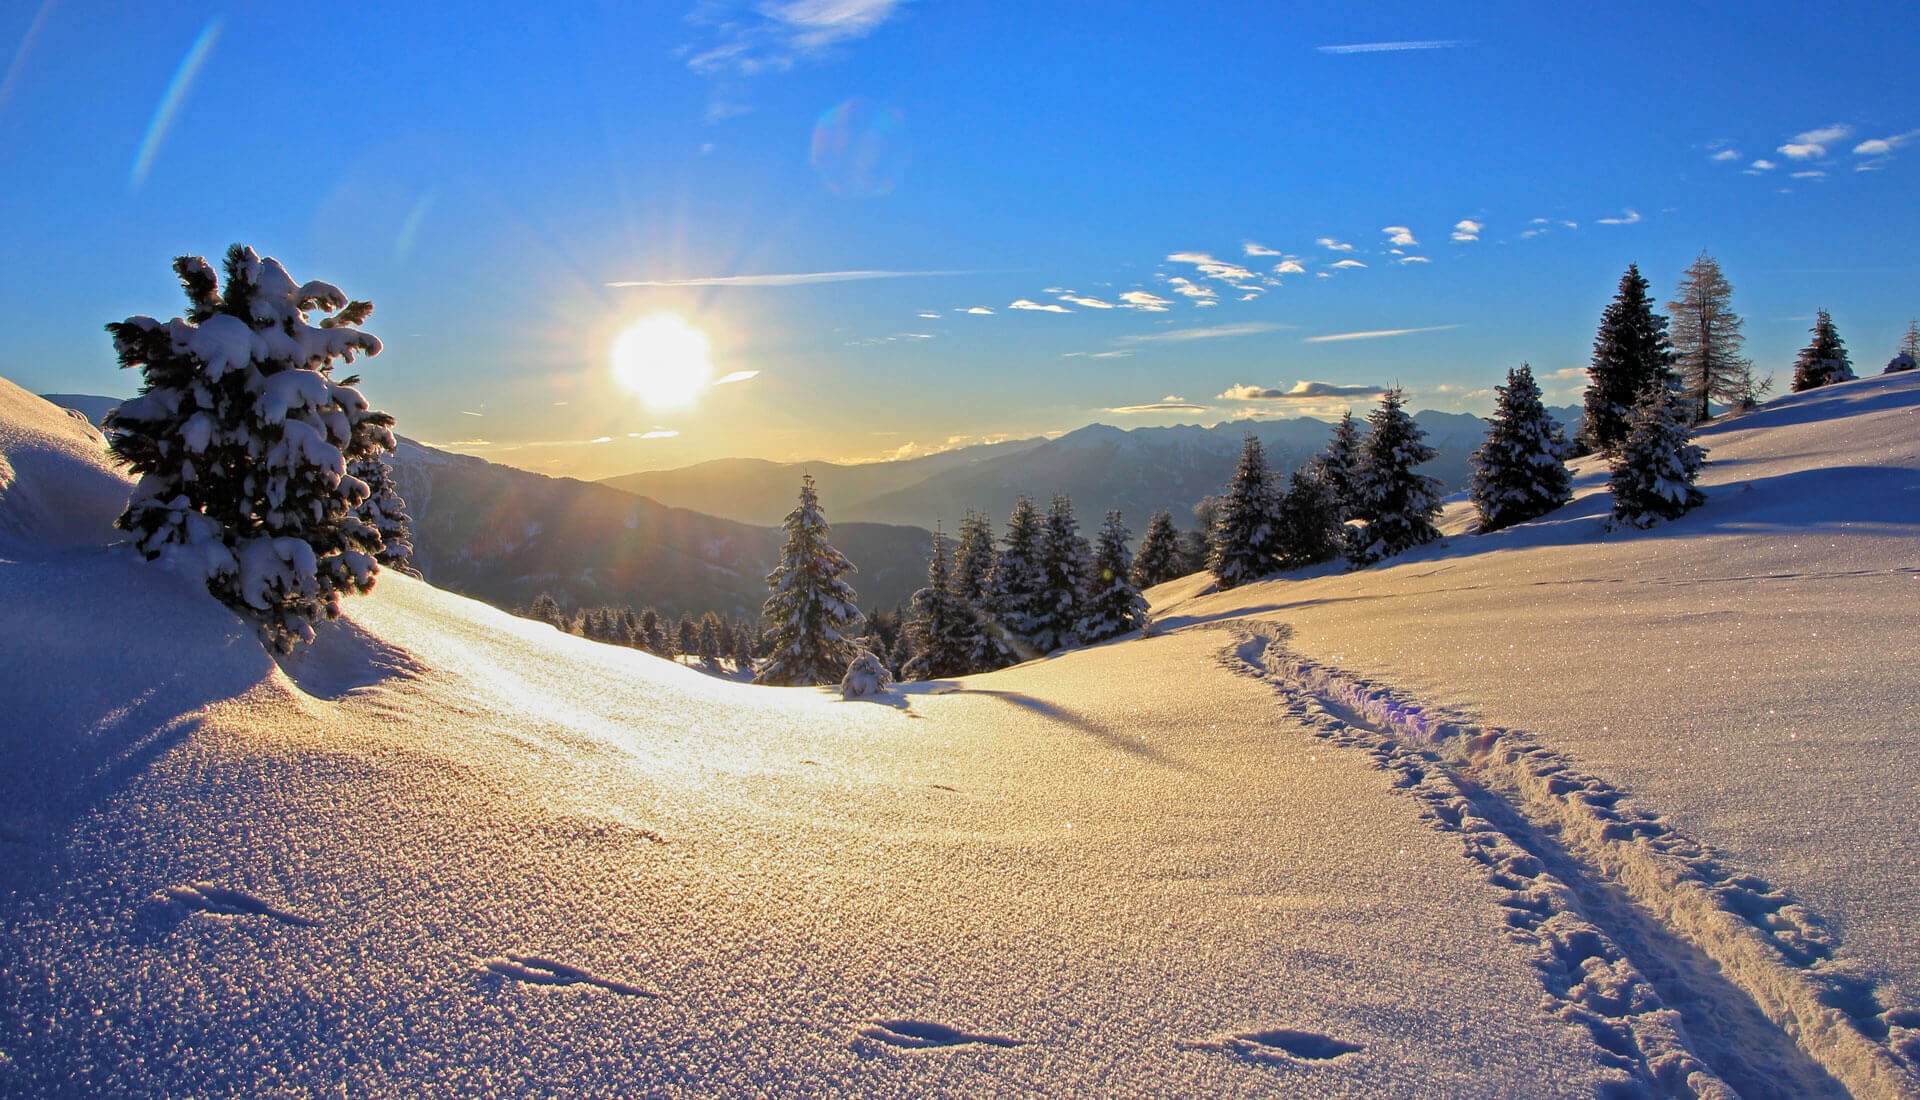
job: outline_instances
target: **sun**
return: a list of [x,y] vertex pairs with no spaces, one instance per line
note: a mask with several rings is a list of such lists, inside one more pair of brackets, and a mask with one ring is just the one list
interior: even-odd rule
[[680,316],[664,313],[640,318],[619,333],[610,346],[609,361],[614,378],[652,407],[675,407],[689,405],[710,382],[712,372],[709,337]]

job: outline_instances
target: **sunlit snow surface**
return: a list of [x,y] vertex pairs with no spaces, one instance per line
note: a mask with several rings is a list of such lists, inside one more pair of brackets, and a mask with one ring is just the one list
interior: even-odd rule
[[[2,382],[0,389],[0,759],[0,1092],[23,1094],[1197,1095],[1586,1095],[1623,1078],[1587,1030],[1548,1012],[1532,948],[1514,936],[1502,893],[1369,754],[1328,741],[1230,661],[1246,613],[1296,628],[1285,644],[1310,657],[1532,731],[1826,910],[1868,965],[1912,974],[1914,760],[1915,388],[1867,380],[1822,399],[1879,403],[1845,420],[1758,427],[1815,402],[1797,398],[1714,437],[1710,483],[1771,478],[1664,529],[1599,537],[1597,518],[1558,519],[1365,573],[1195,596],[1193,579],[1158,592],[1167,633],[863,703],[805,689],[757,689],[560,633],[392,574],[283,669],[212,599],[108,543],[116,482],[83,424]],[[1875,467],[1871,507],[1846,497],[1853,473],[1797,474],[1822,465]],[[1596,518],[1605,504],[1588,497],[1562,514]]]

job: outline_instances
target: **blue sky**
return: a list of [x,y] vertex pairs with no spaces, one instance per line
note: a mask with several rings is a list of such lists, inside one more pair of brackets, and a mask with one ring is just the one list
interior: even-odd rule
[[[0,230],[11,254],[0,268],[0,374],[36,391],[131,392],[100,326],[133,313],[177,314],[169,258],[243,242],[377,305],[369,326],[388,350],[364,364],[365,392],[411,435],[530,468],[595,476],[724,456],[867,458],[1105,422],[1129,425],[1327,413],[1388,383],[1404,384],[1415,406],[1483,411],[1506,368],[1530,360],[1557,401],[1576,401],[1595,323],[1627,263],[1638,262],[1663,301],[1695,254],[1710,250],[1733,282],[1755,364],[1783,382],[1816,307],[1830,309],[1861,370],[1879,370],[1920,305],[1913,258],[1920,249],[1920,100],[1908,93],[1920,26],[1913,4],[1635,7],[1373,5],[1351,13],[1263,4],[988,6],[878,0],[770,0],[757,4],[463,5],[459,19],[422,10],[295,19],[267,7],[15,5],[0,15]],[[715,376],[742,376],[682,408],[654,408],[613,380],[607,347],[631,321],[667,311],[709,336]]]

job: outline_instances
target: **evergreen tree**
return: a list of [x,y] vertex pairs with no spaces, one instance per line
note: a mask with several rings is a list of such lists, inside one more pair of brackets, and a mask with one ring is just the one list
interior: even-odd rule
[[702,616],[698,629],[698,654],[703,663],[710,666],[717,665],[721,655],[719,632],[719,619],[716,613],[709,611]]
[[1914,370],[1920,365],[1920,320],[1911,320],[1908,329],[1896,354],[1886,367],[1884,373],[1896,373]]
[[1316,463],[1291,472],[1286,490],[1279,500],[1277,522],[1280,565],[1285,568],[1297,568],[1332,560],[1343,552],[1345,527],[1336,493],[1324,476],[1324,467]]
[[1606,308],[1595,339],[1580,442],[1590,451],[1613,451],[1624,440],[1629,412],[1647,385],[1655,382],[1670,386],[1675,380],[1672,372],[1673,354],[1667,331],[1668,319],[1654,311],[1648,296],[1648,283],[1633,264],[1622,277],[1615,298]]
[[672,657],[670,647],[658,611],[650,606],[642,610],[639,617],[640,625],[638,633],[642,647],[657,656]]
[[912,594],[906,629],[914,655],[901,668],[901,678],[912,680],[937,679],[973,672],[973,662],[978,651],[980,626],[976,614],[956,587],[947,539],[937,525],[927,575],[927,585]]
[[1019,659],[1011,633],[996,619],[998,598],[995,582],[998,561],[990,517],[970,510],[966,514],[959,531],[953,571],[953,587],[971,610],[978,628],[975,635],[976,649],[968,661],[969,671],[984,671],[1008,666]]
[[348,463],[348,473],[368,486],[368,493],[358,509],[359,518],[379,534],[381,543],[375,557],[380,564],[414,576],[420,575],[412,566],[411,517],[392,477],[392,469],[375,450]]
[[748,631],[736,630],[734,636],[734,647],[731,655],[737,670],[743,673],[752,673],[754,669],[754,660],[752,650],[752,634]]
[[897,677],[906,678],[906,671],[912,664],[915,654],[910,633],[902,630],[897,636],[888,654],[888,664],[890,669]]
[[1481,518],[1479,530],[1486,533],[1543,515],[1572,499],[1571,476],[1563,460],[1569,449],[1557,423],[1545,407],[1529,366],[1508,371],[1507,384],[1496,388],[1496,408],[1484,443],[1473,453],[1469,495]]
[[1195,530],[1179,530],[1175,536],[1180,577],[1207,570],[1210,551],[1209,529]]
[[1845,346],[1827,311],[1823,309],[1817,312],[1809,345],[1801,350],[1796,359],[1791,390],[1798,392],[1855,378]]
[[688,656],[698,656],[700,652],[698,624],[689,612],[683,612],[676,629],[675,646],[677,653]]
[[566,630],[567,620],[556,599],[551,593],[541,592],[531,604],[526,617],[549,624],[562,631]]
[[[380,340],[358,329],[373,308],[320,281],[296,285],[279,262],[236,244],[225,254],[224,283],[205,258],[180,256],[173,265],[191,305],[186,317],[163,323],[142,315],[108,325],[120,364],[143,372],[140,394],[106,414],[110,452],[140,478],[116,526],[131,533],[134,548],[148,559],[166,558],[204,582],[210,594],[257,626],[264,643],[280,654],[313,637],[313,621],[338,615],[340,596],[366,592],[374,585],[381,533],[358,514],[370,490],[348,467],[394,447],[391,416],[371,410],[357,389],[332,378],[333,361],[379,353]],[[331,314],[314,327],[307,322],[315,310]]]
[[716,648],[718,656],[723,657],[731,656],[735,648],[734,627],[730,618],[723,616],[716,616]]
[[1438,452],[1424,442],[1425,432],[1405,411],[1403,392],[1396,386],[1383,393],[1380,406],[1369,415],[1370,431],[1361,448],[1356,477],[1356,517],[1366,525],[1349,536],[1349,558],[1356,566],[1372,563],[1440,538],[1433,521],[1441,509],[1441,484],[1435,479],[1416,473],[1417,467],[1435,457]]
[[822,512],[811,475],[803,476],[799,502],[783,523],[786,539],[780,563],[767,579],[772,592],[762,612],[771,626],[770,655],[756,677],[756,683],[786,685],[831,684],[839,681],[856,655],[852,642],[864,623],[855,592],[843,576],[855,569],[845,556],[828,542],[829,529]]
[[1215,505],[1210,533],[1211,550],[1208,564],[1220,589],[1226,590],[1268,574],[1278,568],[1278,508],[1262,446],[1252,433],[1244,436],[1242,453],[1232,479]]
[[1143,590],[1184,575],[1180,571],[1178,537],[1168,510],[1163,509],[1153,514],[1133,564],[1130,578],[1136,589]]
[[1007,523],[1002,552],[996,558],[990,607],[993,618],[1015,644],[1029,644],[1039,628],[1047,586],[1043,556],[1044,524],[1029,499],[1022,494],[1017,500]]
[[1314,459],[1319,477],[1333,497],[1339,518],[1343,521],[1354,516],[1356,504],[1356,477],[1360,439],[1350,407],[1334,425],[1325,451]]
[[1751,362],[1740,354],[1745,339],[1741,332],[1743,321],[1730,307],[1732,288],[1713,258],[1703,252],[1682,276],[1675,299],[1667,305],[1671,315],[1670,330],[1676,365],[1693,423],[1707,420],[1713,399],[1737,408],[1751,385]]
[[[1119,510],[1107,512],[1095,551],[1087,596],[1077,632],[1082,643],[1091,644],[1144,630],[1148,604],[1132,581],[1133,565],[1127,544],[1130,535]],[[1158,516],[1168,517],[1169,546],[1171,541],[1170,515],[1163,511]]]
[[1035,627],[1029,638],[1035,650],[1044,653],[1075,645],[1088,578],[1091,572],[1091,548],[1079,534],[1070,497],[1058,493],[1051,502],[1042,539],[1043,592]]
[[870,697],[885,694],[892,684],[892,677],[884,662],[870,650],[856,650],[840,681],[840,691],[843,698],[850,699]]
[[1694,484],[1706,452],[1690,441],[1683,399],[1662,385],[1649,386],[1631,412],[1629,435],[1612,459],[1610,485],[1614,500],[1611,526],[1649,527],[1660,518],[1672,519],[1704,502],[1705,496]]

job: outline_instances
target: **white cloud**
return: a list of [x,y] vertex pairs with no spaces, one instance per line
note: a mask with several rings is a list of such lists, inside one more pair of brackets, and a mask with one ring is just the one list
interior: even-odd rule
[[1166,279],[1175,292],[1191,299],[1202,300],[1216,298],[1217,294],[1213,289],[1196,284],[1183,276],[1172,276]]
[[1362,331],[1330,334],[1304,338],[1303,342],[1314,343],[1339,342],[1394,337],[1411,334],[1451,330],[1463,327],[1460,323],[1443,325],[1410,328]]
[[1214,307],[1219,304],[1218,299],[1204,299],[1193,302],[1196,308]]
[[1920,137],[1920,129],[1901,134],[1863,141],[1853,147],[1852,152],[1857,155],[1875,157],[1883,157]]
[[742,370],[729,373],[714,381],[711,385],[716,386],[734,384],[751,380],[760,374],[760,370]]
[[1444,49],[1460,47],[1468,44],[1463,40],[1412,40],[1408,41],[1388,41],[1322,46],[1316,47],[1320,53],[1340,55]]
[[954,310],[958,313],[976,315],[991,315],[995,312],[991,308],[983,306],[974,306]]
[[1366,264],[1360,261],[1353,259],[1343,259],[1330,265],[1330,269],[1340,269],[1367,268]]
[[1102,310],[1110,310],[1116,308],[1115,304],[1096,298],[1067,293],[1060,296],[1063,301],[1088,308]]
[[1803,132],[1795,136],[1794,141],[1801,143],[1827,145],[1843,141],[1852,135],[1854,129],[1849,125],[1837,123]]
[[791,0],[748,7],[715,3],[696,10],[695,19],[715,27],[715,40],[705,49],[687,58],[688,67],[700,75],[746,77],[790,69],[796,61],[819,53],[839,43],[866,36],[887,19],[900,4],[899,0]]
[[1244,255],[1251,257],[1279,256],[1281,252],[1251,241],[1243,242]]
[[1642,215],[1634,209],[1626,208],[1621,216],[1597,219],[1597,224],[1608,225],[1629,225],[1636,224],[1642,220]]
[[677,437],[680,433],[676,430],[657,428],[641,433],[628,433],[627,437],[644,440],[671,438]]
[[1429,258],[1423,256],[1413,255],[1408,255],[1401,258],[1396,262],[1400,264],[1427,263],[1431,262]]
[[1117,359],[1131,357],[1135,352],[1122,349],[1096,352],[1073,352],[1063,353],[1061,357],[1067,358]]
[[611,443],[613,441],[611,436],[601,436],[585,441],[590,445],[595,445]]
[[1244,322],[1234,324],[1171,330],[1157,333],[1128,335],[1118,338],[1125,343],[1174,343],[1255,335],[1291,328],[1294,326],[1268,322]]
[[1265,291],[1257,288],[1243,294],[1238,300],[1243,302],[1255,300],[1262,295]]
[[1188,402],[1176,395],[1168,395],[1158,402],[1135,405],[1105,408],[1105,412],[1126,415],[1174,412],[1206,412],[1208,407]]
[[1165,257],[1170,262],[1192,264],[1203,277],[1232,283],[1256,279],[1254,273],[1241,265],[1216,259],[1209,254],[1201,252],[1178,252]]
[[1289,258],[1275,265],[1272,270],[1276,275],[1291,274],[1305,274],[1306,270],[1297,260]]
[[1011,302],[1008,308],[1015,310],[1030,311],[1036,311],[1065,314],[1073,312],[1062,306],[1051,303],[1040,303],[1024,298]]
[[1736,161],[1742,159],[1744,154],[1735,149],[1727,148],[1714,153],[1710,159],[1716,162],[1727,162]]
[[1262,387],[1246,384],[1236,384],[1218,396],[1215,400],[1232,401],[1282,401],[1325,400],[1331,398],[1375,397],[1384,392],[1382,387],[1366,385],[1344,386],[1323,382],[1302,380],[1285,389]]
[[1401,247],[1416,246],[1418,242],[1408,227],[1402,226],[1383,226],[1382,232],[1388,235],[1388,243],[1393,246]]
[[1757,175],[1772,171],[1779,166],[1774,162],[1763,158],[1754,160],[1745,171],[1746,174]]
[[783,287],[878,279],[954,276],[974,273],[963,271],[925,271],[848,270],[839,271],[696,277],[676,279],[624,280],[606,282],[606,286],[614,288],[740,287]]
[[1453,228],[1451,239],[1456,242],[1470,242],[1479,240],[1479,235],[1484,229],[1484,222],[1470,218],[1466,218],[1457,222]]
[[1331,237],[1316,238],[1316,244],[1331,251],[1344,252],[1352,252],[1354,248],[1353,244],[1341,242]]
[[1826,155],[1826,148],[1822,145],[1810,143],[1787,143],[1778,147],[1777,151],[1790,159],[1799,160],[1818,158]]
[[943,315],[937,312],[922,311],[917,313],[916,316],[922,319],[940,319]]
[[1119,295],[1121,302],[1129,308],[1150,312],[1165,312],[1172,303],[1168,300],[1144,290],[1130,290]]
[[1824,170],[1818,170],[1817,169],[1792,173],[1790,178],[1797,179],[1804,179],[1825,178],[1827,174]]

